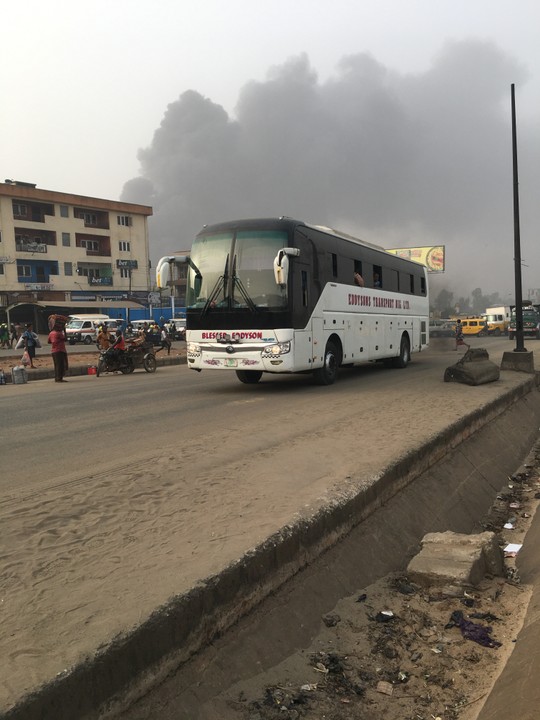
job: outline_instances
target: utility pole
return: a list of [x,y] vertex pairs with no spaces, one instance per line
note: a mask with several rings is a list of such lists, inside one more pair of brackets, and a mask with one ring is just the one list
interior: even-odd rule
[[524,345],[523,320],[522,289],[521,264],[520,231],[519,204],[519,191],[518,172],[517,149],[516,110],[515,109],[515,85],[511,84],[512,138],[513,176],[513,205],[514,227],[514,265],[515,285],[516,341],[515,352],[526,352]]

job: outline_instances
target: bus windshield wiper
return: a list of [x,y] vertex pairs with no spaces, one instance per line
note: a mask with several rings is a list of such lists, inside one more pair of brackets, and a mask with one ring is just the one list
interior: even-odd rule
[[257,307],[249,295],[243,284],[240,279],[236,274],[236,262],[237,258],[235,254],[233,262],[232,277],[232,287],[231,298],[234,303],[234,291],[235,287],[237,287],[244,301],[249,308],[253,313],[257,312],[258,308]]
[[224,300],[227,285],[229,280],[229,273],[228,269],[229,265],[229,254],[227,254],[224,271],[224,273],[219,276],[202,310],[201,315],[202,316],[206,315],[210,307],[212,307],[222,288],[224,292]]

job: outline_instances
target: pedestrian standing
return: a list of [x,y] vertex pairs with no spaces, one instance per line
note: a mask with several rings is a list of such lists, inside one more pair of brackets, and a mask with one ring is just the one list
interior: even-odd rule
[[9,348],[10,344],[9,341],[9,331],[8,327],[6,323],[2,323],[0,326],[0,348]]
[[22,335],[24,343],[24,347],[27,352],[30,359],[30,368],[34,369],[36,367],[34,364],[34,360],[36,353],[36,349],[37,345],[36,338],[37,338],[32,331],[32,323],[27,323],[26,328]]
[[51,346],[51,351],[54,365],[55,375],[55,382],[65,382],[64,377],[68,369],[68,357],[66,347],[67,336],[65,330],[65,326],[60,323],[56,323],[48,336],[48,342]]
[[14,323],[11,323],[10,328],[10,346],[11,350],[16,345],[18,340],[18,336],[17,329]]

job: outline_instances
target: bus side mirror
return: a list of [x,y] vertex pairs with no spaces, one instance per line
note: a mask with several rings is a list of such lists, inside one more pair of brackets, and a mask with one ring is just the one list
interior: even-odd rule
[[289,256],[299,256],[301,251],[297,248],[284,247],[280,250],[273,263],[275,280],[276,284],[284,287],[287,285],[289,266]]
[[156,267],[156,287],[162,289],[166,288],[171,276],[171,264],[174,257],[168,256],[160,258]]

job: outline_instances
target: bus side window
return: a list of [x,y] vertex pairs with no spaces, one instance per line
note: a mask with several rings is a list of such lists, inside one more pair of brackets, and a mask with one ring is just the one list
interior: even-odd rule
[[381,266],[375,265],[373,267],[373,288],[382,288],[383,280],[382,274],[382,270]]
[[301,272],[301,283],[302,303],[304,307],[308,307],[308,276],[307,271],[303,270]]
[[337,254],[332,253],[331,255],[332,263],[332,275],[335,280],[338,276],[338,269]]
[[385,269],[385,289],[394,292],[399,292],[399,282],[398,271],[391,269]]
[[414,294],[414,275],[412,274],[409,275],[410,281],[410,293],[413,294]]
[[421,290],[421,294],[424,295],[426,295],[426,282],[425,277],[422,276],[420,279]]
[[362,262],[360,261],[354,260],[354,267],[352,276],[354,284],[360,287],[364,287],[365,284],[363,271],[362,266]]

